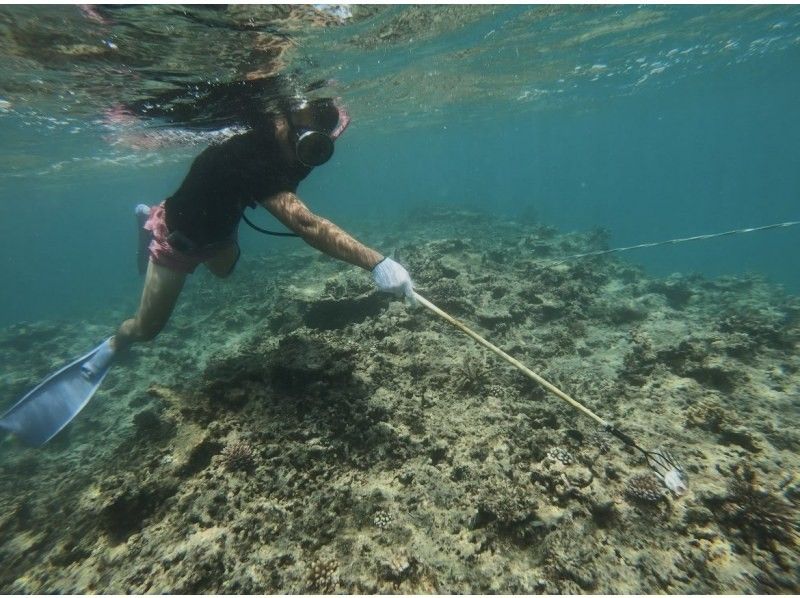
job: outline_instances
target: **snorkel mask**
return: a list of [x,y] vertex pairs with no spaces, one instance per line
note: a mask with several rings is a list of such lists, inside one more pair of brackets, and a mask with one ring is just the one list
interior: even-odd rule
[[296,156],[300,163],[308,167],[315,167],[326,163],[334,153],[334,141],[344,132],[350,121],[349,115],[336,101],[326,98],[312,101],[302,100],[300,104],[289,112],[288,117],[291,126]]
[[333,154],[334,150],[334,145],[333,140],[322,132],[310,129],[295,129],[295,151],[298,159],[304,166],[313,167],[319,166],[327,162]]

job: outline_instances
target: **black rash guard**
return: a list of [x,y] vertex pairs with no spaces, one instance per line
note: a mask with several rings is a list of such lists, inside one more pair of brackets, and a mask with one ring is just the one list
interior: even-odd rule
[[297,186],[310,172],[311,168],[298,164],[288,164],[280,146],[271,131],[253,130],[206,149],[194,160],[188,174],[177,191],[165,201],[166,224],[170,232],[178,231],[200,247],[224,241],[232,237],[236,231],[243,212],[247,206],[280,192],[296,192]]

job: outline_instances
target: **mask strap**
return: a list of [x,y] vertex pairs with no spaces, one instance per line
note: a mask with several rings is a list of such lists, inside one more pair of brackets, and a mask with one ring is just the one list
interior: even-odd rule
[[331,134],[331,138],[335,141],[346,129],[349,126],[351,119],[348,113],[345,108],[341,106],[338,102],[335,102],[335,106],[338,112],[339,116],[337,126]]

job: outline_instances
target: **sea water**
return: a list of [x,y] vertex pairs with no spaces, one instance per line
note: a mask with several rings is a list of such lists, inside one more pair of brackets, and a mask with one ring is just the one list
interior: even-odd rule
[[[799,219],[800,155],[795,151],[800,131],[795,104],[800,94],[798,9],[790,6],[461,7],[418,9],[388,6],[361,17],[334,12],[325,15],[327,26],[279,21],[299,42],[285,67],[303,77],[335,79],[328,90],[349,104],[354,120],[331,162],[304,182],[299,191],[310,206],[336,222],[374,213],[385,214],[385,230],[414,206],[436,204],[482,210],[511,218],[533,217],[564,230],[608,229],[613,247]],[[133,205],[159,202],[175,190],[202,145],[143,152],[108,143],[102,111],[127,98],[125,81],[192,79],[192,62],[182,63],[168,76],[150,72],[160,55],[192,35],[206,35],[216,24],[174,15],[176,34],[138,40],[124,25],[126,18],[155,23],[156,15],[109,10],[108,25],[95,24],[74,7],[4,8],[5,55],[0,57],[7,75],[0,84],[0,235],[2,239],[0,321],[6,324],[48,317],[85,317],[98,307],[134,301],[139,282],[133,272]],[[710,275],[756,272],[792,290],[800,289],[797,271],[784,257],[798,253],[800,239],[795,228],[642,251],[629,257],[658,274],[692,271]],[[270,251],[277,243],[241,231],[246,251]],[[196,73],[224,80],[234,69],[210,69],[204,55],[196,56]],[[128,64],[122,56],[129,47],[148,48],[149,65]],[[68,40],[45,41],[59,22],[71,33]],[[32,17],[50,14],[38,26]]]
[[[295,239],[265,237],[241,226],[242,258],[232,278],[220,282],[199,268],[161,336],[121,357],[90,404],[46,447],[32,450],[0,437],[0,593],[381,593],[653,593],[796,592],[797,402],[798,226],[657,247],[553,266],[561,251],[593,250],[604,235],[610,248],[798,220],[800,9],[792,6],[140,6],[92,7],[0,7],[0,413],[55,369],[109,336],[137,308],[142,281],[136,270],[136,204],[158,204],[179,186],[196,155],[238,125],[235,102],[223,105],[214,125],[163,118],[122,119],[126,103],[177,109],[207,100],[207,91],[276,74],[314,95],[339,97],[353,118],[332,159],[301,183],[298,193],[311,209],[408,266],[419,290],[647,449],[668,450],[676,461],[655,480],[643,458],[473,343],[426,312],[375,293],[368,274],[329,259]],[[263,209],[248,215],[262,227],[282,229]]]

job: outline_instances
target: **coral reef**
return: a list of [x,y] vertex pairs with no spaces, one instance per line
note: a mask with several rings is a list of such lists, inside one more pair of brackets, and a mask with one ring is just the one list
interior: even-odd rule
[[[97,396],[45,450],[28,450],[11,441],[0,444],[0,591],[7,593],[319,593],[486,594],[507,593],[702,594],[800,591],[796,537],[800,415],[795,404],[800,388],[800,302],[754,276],[706,278],[684,274],[656,280],[626,260],[603,258],[554,263],[561,256],[604,245],[603,233],[562,234],[550,227],[449,210],[421,212],[391,239],[374,234],[382,226],[362,223],[375,246],[396,248],[396,258],[409,267],[419,292],[610,421],[616,422],[648,450],[667,443],[691,478],[689,493],[669,498],[639,454],[426,311],[376,293],[365,274],[300,246],[284,246],[267,255],[243,255],[236,276],[222,283],[199,271],[167,329],[149,346],[136,347],[112,370]],[[20,396],[53,369],[102,338],[125,314],[112,309],[88,322],[34,322],[0,331],[3,396]]]
[[252,446],[248,443],[242,440],[234,440],[226,445],[221,452],[220,456],[225,468],[232,471],[237,470],[251,470],[254,466],[254,452]]
[[311,566],[309,577],[309,586],[316,592],[327,594],[336,592],[338,563],[334,560],[317,560]]
[[758,484],[756,472],[750,463],[745,462],[735,465],[732,469],[732,478],[728,485],[727,494],[721,501],[720,518],[726,525],[734,529],[749,542],[755,542],[761,545],[769,545],[778,542],[795,546],[800,538],[800,515],[797,508],[782,498],[774,491],[767,490]]

